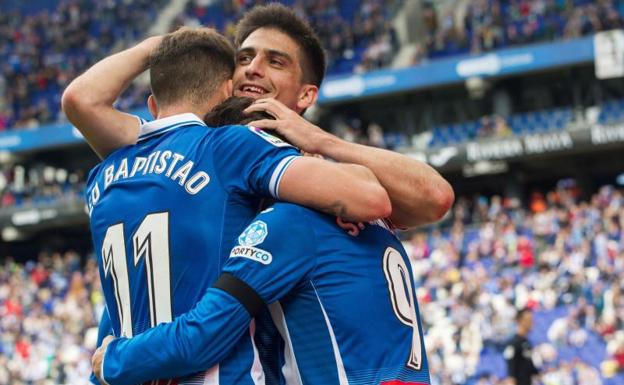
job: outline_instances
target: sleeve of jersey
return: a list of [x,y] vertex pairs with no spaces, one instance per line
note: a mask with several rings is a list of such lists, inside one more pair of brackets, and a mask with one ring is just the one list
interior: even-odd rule
[[[96,347],[100,347],[104,338],[109,335],[113,335],[112,325],[110,319],[109,315],[107,310],[105,309],[102,315],[100,322],[98,326],[98,334]],[[92,372],[90,376],[90,382],[96,385],[100,385],[99,381],[93,372]]]
[[283,297],[298,285],[303,282],[316,265],[315,250],[316,239],[310,225],[312,218],[309,218],[301,208],[290,204],[278,204],[257,216],[238,239],[238,243],[231,251],[223,270],[223,274],[231,274],[250,287],[267,304],[273,303]]
[[102,376],[107,385],[130,385],[139,384],[150,380],[174,378],[191,374],[210,368],[223,359],[247,329],[251,318],[248,312],[239,301],[220,289],[210,288],[192,310],[177,318],[172,323],[163,323],[132,338],[123,338],[115,339],[108,345],[102,365]]
[[300,156],[300,152],[287,143],[261,130],[252,127],[242,126],[230,126],[217,133],[214,139],[214,161],[222,183],[228,191],[237,191],[279,199],[279,185],[284,172],[293,160]]

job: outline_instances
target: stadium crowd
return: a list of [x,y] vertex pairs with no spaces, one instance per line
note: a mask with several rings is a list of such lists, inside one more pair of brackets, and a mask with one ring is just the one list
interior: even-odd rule
[[97,340],[97,323],[104,308],[104,301],[100,288],[99,276],[95,259],[90,259],[85,263],[73,250],[62,253],[41,252],[36,261],[18,263],[9,257],[0,260],[0,385],[88,385],[91,370],[90,359]]
[[[453,210],[450,229],[416,233],[405,244],[412,261],[426,337],[433,383],[441,385],[462,384],[472,376],[482,377],[479,383],[484,385],[505,384],[504,371],[492,364],[492,357],[501,357],[505,343],[514,333],[514,317],[517,310],[526,306],[545,315],[558,309],[562,315],[549,325],[546,335],[538,330],[535,353],[542,364],[542,384],[602,384],[598,368],[579,363],[604,356],[601,346],[606,345],[606,359],[599,363],[604,378],[612,377],[616,371],[624,371],[624,300],[621,277],[624,272],[624,197],[622,191],[608,186],[602,188],[588,201],[579,200],[579,190],[567,181],[545,196],[535,192],[526,208],[522,207],[519,200],[494,196],[490,199],[479,197],[473,201],[463,198],[458,200]],[[559,351],[566,347],[577,347],[575,355]],[[601,336],[598,343],[590,343],[591,335]],[[481,360],[487,351],[494,352],[485,360]]]
[[[454,0],[450,2],[426,1],[422,14],[422,20],[426,30],[419,57],[415,58],[415,63],[426,57],[434,58],[465,53],[479,53],[505,47],[559,39],[577,38],[601,31],[623,27],[624,2],[617,0],[578,0],[574,1],[562,0],[514,0],[510,1],[492,0],[472,0],[466,1]],[[439,4],[446,4],[443,10]]]
[[[43,123],[53,122],[60,119],[60,96],[67,84],[88,67],[114,50],[127,45],[142,37],[161,6],[166,0],[151,1],[147,0],[129,1],[115,0],[94,2],[83,0],[59,0],[54,9],[40,8],[25,10],[4,4],[0,5],[0,132],[12,128],[31,128]],[[134,86],[118,102],[121,109],[144,106],[148,90],[147,86]]]
[[[609,385],[608,378],[624,379],[624,297],[620,278],[624,272],[624,196],[622,191],[609,186],[603,187],[587,201],[581,199],[579,189],[566,180],[557,189],[546,194],[534,193],[525,206],[516,198],[502,197],[459,198],[449,218],[441,226],[411,234],[404,242],[412,262],[423,324],[433,385],[454,385],[459,384],[506,385],[503,357],[505,343],[513,334],[515,312],[520,308],[529,307],[544,320],[535,327],[534,339],[536,362],[541,363],[541,385]],[[95,326],[103,307],[95,259],[83,259],[71,251],[63,254],[42,252],[36,261],[18,263],[6,257],[0,263],[0,384],[86,384],[89,371],[89,359],[96,336]]]

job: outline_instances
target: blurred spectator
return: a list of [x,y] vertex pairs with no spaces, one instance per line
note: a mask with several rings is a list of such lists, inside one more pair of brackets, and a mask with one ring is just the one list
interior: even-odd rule
[[508,376],[514,379],[514,385],[532,385],[532,378],[538,374],[538,371],[534,364],[532,359],[533,351],[530,341],[528,340],[528,336],[533,326],[533,315],[531,310],[525,308],[519,311],[516,316],[516,333],[505,349],[504,356],[507,362],[507,372]]

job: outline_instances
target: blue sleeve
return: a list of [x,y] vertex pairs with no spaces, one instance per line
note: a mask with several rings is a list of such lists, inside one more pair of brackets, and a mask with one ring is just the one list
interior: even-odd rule
[[[250,321],[249,313],[238,300],[220,289],[211,288],[191,311],[177,318],[171,323],[159,325],[131,339],[121,338],[110,343],[104,360],[103,377],[109,385],[131,385],[154,379],[179,377],[210,368],[226,356],[245,331]],[[315,266],[314,250],[316,241],[310,229],[310,220],[305,215],[306,209],[290,204],[278,204],[258,215],[238,239],[238,245],[233,248],[224,268],[224,272],[230,273],[246,283],[267,303],[272,303],[287,294],[306,278]],[[296,222],[292,216],[297,216]]]
[[315,250],[316,241],[313,229],[314,215],[311,211],[296,205],[287,203],[278,203],[259,214],[240,236],[237,243],[232,249],[222,272],[230,273],[250,286],[263,300],[267,304],[275,302],[294,289],[307,278],[316,265]]
[[103,362],[102,375],[108,385],[135,385],[150,380],[180,377],[208,369],[223,359],[248,328],[251,317],[240,302],[224,291],[214,288],[209,288],[201,300],[192,310],[170,323],[163,323],[132,338],[123,338],[115,339],[108,345]]
[[[113,332],[110,318],[107,309],[105,308],[98,326],[98,335],[96,347],[100,347],[104,338],[109,335],[113,335]],[[99,381],[93,372],[92,372],[90,376],[90,382],[96,385],[100,385]]]
[[299,151],[287,143],[261,130],[246,126],[230,126],[217,129],[211,143],[213,150],[215,167],[218,171],[218,177],[226,190],[230,192],[235,191],[268,197],[279,198],[279,183],[284,172],[293,160],[300,156]]

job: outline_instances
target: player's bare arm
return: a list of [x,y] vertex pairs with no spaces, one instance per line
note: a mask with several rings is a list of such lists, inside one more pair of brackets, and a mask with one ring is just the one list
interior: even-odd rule
[[307,121],[299,115],[275,99],[259,99],[245,111],[262,111],[274,116],[275,120],[261,120],[249,123],[253,126],[276,131],[292,144],[304,151],[319,154],[337,161],[362,165],[370,169],[388,193],[392,204],[392,212],[390,218],[394,224],[400,227],[413,227],[435,222],[443,217],[454,201],[453,189],[447,181],[429,165],[395,152],[352,143],[342,140]]
[[366,167],[354,164],[336,163],[313,157],[301,157],[292,163],[285,172],[279,187],[280,199],[302,205],[355,222],[366,221],[387,217],[392,211],[391,202],[387,192],[379,182],[373,172]]
[[140,126],[140,122],[135,116],[121,112],[113,107],[114,102],[136,77],[148,68],[150,52],[160,43],[162,37],[151,37],[133,47],[108,57],[97,63],[69,84],[62,97],[62,107],[69,120],[83,135],[89,144],[98,155],[103,158],[116,149],[136,142]]

